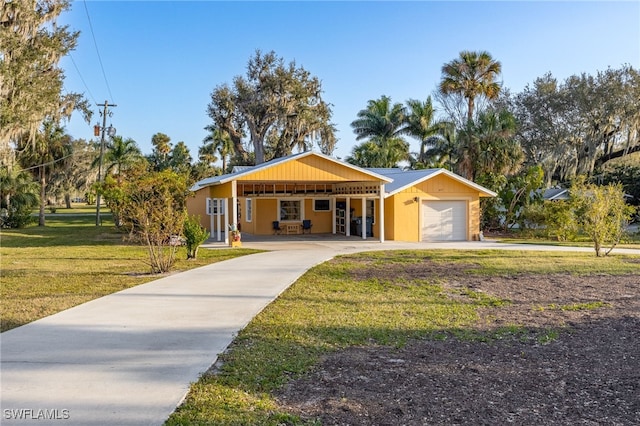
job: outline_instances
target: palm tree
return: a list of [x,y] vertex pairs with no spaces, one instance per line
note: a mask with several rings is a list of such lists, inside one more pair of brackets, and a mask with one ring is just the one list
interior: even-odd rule
[[48,176],[52,174],[55,169],[63,166],[62,161],[71,155],[71,137],[65,134],[65,130],[56,122],[52,120],[45,120],[33,143],[29,143],[26,137],[19,141],[19,161],[25,169],[37,170],[36,174],[40,185],[40,199],[39,226],[45,226],[45,217],[46,191]]
[[452,171],[457,161],[456,151],[458,140],[458,133],[454,122],[440,122],[439,125],[438,133],[427,138],[421,147],[421,151],[416,159],[416,163],[412,166],[415,168],[426,167],[445,168]]
[[152,144],[154,148],[152,153],[149,157],[150,162],[153,166],[155,171],[161,171],[169,167],[168,157],[171,152],[172,148],[171,140],[169,136],[165,134],[159,132],[152,136]]
[[367,108],[358,112],[358,118],[351,123],[357,140],[368,139],[366,143],[354,148],[354,154],[350,159],[356,159],[356,151],[372,151],[363,155],[357,154],[358,158],[367,158],[368,164],[363,164],[364,167],[394,167],[398,162],[409,159],[409,144],[401,137],[405,133],[406,109],[401,103],[392,104],[391,98],[383,95],[380,99],[368,101]]
[[173,147],[169,161],[170,166],[176,173],[185,175],[189,175],[191,171],[192,165],[192,158],[188,148],[184,141],[180,141]]
[[135,141],[130,138],[124,139],[120,136],[113,136],[105,154],[103,159],[105,166],[105,175],[111,172],[115,172],[118,184],[120,187],[122,180],[122,173],[129,167],[142,160],[143,156]]
[[515,140],[516,122],[514,116],[506,110],[489,110],[480,114],[476,122],[471,124],[461,132],[458,148],[458,172],[469,179],[474,180],[481,175],[490,173],[498,175],[507,175],[517,172],[521,166],[524,156],[521,146]]
[[493,59],[491,55],[485,51],[478,52],[466,51],[462,51],[459,58],[443,65],[442,70],[442,79],[439,86],[440,91],[443,95],[454,94],[460,94],[466,99],[468,104],[467,115],[467,123],[472,123],[475,104],[475,99],[479,96],[484,96],[489,99],[495,99],[498,95],[502,85],[495,80],[501,74],[501,63]]
[[204,128],[210,132],[204,139],[203,144],[199,150],[199,158],[200,160],[208,163],[208,165],[217,161],[216,153],[220,155],[222,162],[222,167],[223,173],[226,173],[227,165],[227,159],[231,156],[234,151],[234,144],[229,134],[225,131],[219,129],[212,125],[209,125]]
[[391,97],[383,96],[377,100],[369,100],[367,104],[367,108],[359,111],[357,115],[358,118],[351,123],[351,127],[353,128],[356,135],[356,140],[361,140],[365,138],[379,137],[386,138],[397,137],[402,134],[406,113],[405,107],[401,103],[392,104]]
[[435,111],[433,107],[431,97],[428,97],[425,103],[419,100],[411,99],[406,102],[408,110],[405,120],[405,126],[402,132],[420,141],[420,151],[416,162],[422,164],[427,164],[426,150],[435,143],[438,136],[442,134],[444,127],[444,122],[434,122],[435,116]]

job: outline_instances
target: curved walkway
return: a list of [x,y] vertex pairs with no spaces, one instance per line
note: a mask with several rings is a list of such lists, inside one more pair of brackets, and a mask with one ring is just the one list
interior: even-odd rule
[[[273,239],[260,242],[248,241],[243,245],[272,251],[241,257],[173,275],[101,298],[0,334],[1,356],[1,423],[5,425],[52,424],[77,425],[161,425],[180,402],[193,382],[215,362],[217,355],[223,352],[237,333],[259,312],[308,269],[337,255],[372,250],[446,248],[469,249],[568,250],[590,251],[594,249],[475,242],[465,243],[405,243],[352,240],[338,241],[285,241]],[[628,252],[640,254],[640,249]]]

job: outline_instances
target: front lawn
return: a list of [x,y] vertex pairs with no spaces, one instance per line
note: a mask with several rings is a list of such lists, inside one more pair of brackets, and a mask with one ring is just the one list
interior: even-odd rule
[[[318,419],[331,411],[330,424],[358,424],[359,416],[376,411],[361,400],[350,399],[340,392],[367,390],[352,384],[359,381],[391,391],[402,383],[377,383],[375,377],[393,363],[381,361],[368,373],[355,361],[336,361],[338,373],[321,368],[324,359],[348,359],[349,348],[366,348],[368,360],[378,359],[375,353],[399,349],[417,341],[444,342],[481,342],[514,340],[533,346],[550,343],[564,334],[563,315],[608,314],[612,302],[608,299],[611,288],[607,283],[612,279],[636,284],[622,291],[637,291],[640,280],[640,256],[620,255],[598,258],[589,253],[502,251],[434,251],[400,251],[365,253],[340,257],[311,269],[252,321],[237,337],[227,352],[219,357],[218,364],[193,385],[184,403],[167,421],[166,425],[240,425],[321,424]],[[372,395],[369,403],[383,408],[381,422],[394,401]],[[284,407],[276,395],[292,400],[299,396],[295,410]],[[436,405],[436,401],[419,401],[420,395],[412,394],[414,407]],[[587,300],[578,297],[583,276]],[[552,299],[557,288],[566,281],[562,295]],[[333,381],[341,384],[323,389],[319,383]],[[597,300],[591,300],[594,283],[598,284]],[[511,289],[502,295],[493,291],[507,286]],[[582,309],[555,309],[556,306],[578,306]],[[302,382],[297,388],[284,384]],[[313,413],[301,418],[299,412]],[[519,293],[528,296],[521,301]],[[314,377],[304,378],[313,371]],[[410,370],[405,376],[414,377]]]
[[[1,331],[8,330],[99,297],[154,280],[159,277],[149,274],[150,267],[145,263],[148,259],[146,247],[123,242],[123,234],[117,231],[110,220],[110,215],[103,216],[103,226],[95,227],[95,215],[47,214],[45,227],[31,226],[23,229],[3,230],[0,234],[0,254],[2,270],[0,292],[2,303]],[[180,247],[174,271],[185,270],[256,252],[256,250],[235,249],[199,250],[199,259],[186,261],[186,250]]]

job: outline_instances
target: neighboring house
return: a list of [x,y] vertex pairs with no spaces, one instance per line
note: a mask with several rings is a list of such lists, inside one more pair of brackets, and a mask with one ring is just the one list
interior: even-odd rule
[[383,169],[358,167],[315,152],[305,152],[276,159],[256,166],[235,168],[233,173],[209,178],[197,182],[191,189],[196,195],[187,202],[188,214],[197,214],[214,239],[226,238],[225,230],[236,225],[244,232],[257,235],[269,235],[274,233],[274,222],[278,222],[281,233],[301,233],[303,219],[312,222],[310,233],[325,233],[360,236],[364,239],[373,237],[380,240],[413,241],[446,241],[479,239],[480,228],[480,197],[495,197],[495,193],[444,169],[432,169],[405,171],[397,168]]
[[543,201],[550,201],[569,200],[569,188],[550,188],[543,191]]
[[[545,201],[549,201],[568,200],[570,197],[569,188],[552,188],[544,190],[543,194],[543,198]],[[634,198],[632,195],[625,193],[623,195],[627,202],[631,202]]]

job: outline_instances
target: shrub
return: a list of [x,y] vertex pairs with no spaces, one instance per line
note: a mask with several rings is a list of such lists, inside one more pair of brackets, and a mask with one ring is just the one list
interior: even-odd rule
[[185,241],[187,252],[187,259],[196,259],[198,250],[201,244],[205,242],[209,237],[209,233],[206,228],[202,227],[200,224],[200,216],[188,216],[185,221],[183,232],[186,242]]
[[177,245],[171,243],[176,235],[182,235],[186,214],[185,202],[188,191],[185,178],[171,171],[167,171],[148,173],[123,182],[121,186],[116,186],[117,191],[110,192],[104,191],[105,199],[109,200],[113,195],[113,201],[117,202],[122,226],[130,232],[131,237],[148,246],[149,262],[153,273],[161,273],[170,271],[175,262]]
[[596,256],[600,256],[604,246],[610,246],[604,255],[609,254],[625,235],[625,229],[633,214],[635,209],[625,203],[624,192],[621,184],[610,184],[603,186],[588,184],[578,181],[571,187],[571,202],[574,208],[576,217],[581,229],[593,241]]

